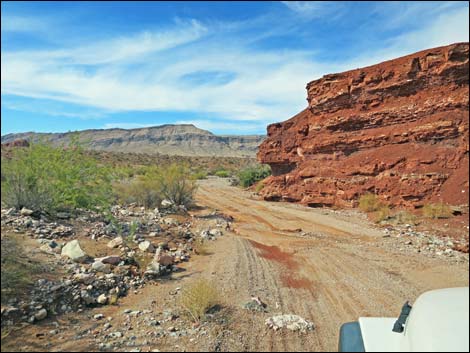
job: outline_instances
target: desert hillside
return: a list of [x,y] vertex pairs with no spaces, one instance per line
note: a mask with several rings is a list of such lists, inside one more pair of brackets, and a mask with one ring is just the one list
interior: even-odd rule
[[[96,129],[80,131],[80,140],[89,148],[95,150],[118,152],[124,152],[177,155],[188,156],[216,156],[239,157],[254,157],[259,145],[265,137],[261,135],[249,135],[245,136],[229,135],[215,135],[208,131],[200,129],[190,123],[180,125],[165,125],[135,129]],[[18,139],[36,140],[42,138],[50,141],[57,146],[68,143],[73,133],[42,133],[26,132],[28,133],[9,134],[1,137],[2,144],[12,142]]]

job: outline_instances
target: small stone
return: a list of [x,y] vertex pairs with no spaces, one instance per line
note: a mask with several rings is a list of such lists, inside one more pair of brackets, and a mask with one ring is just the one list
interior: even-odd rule
[[109,264],[104,264],[103,262],[99,261],[95,261],[92,265],[92,270],[96,271],[97,272],[109,273],[111,272],[111,268]]
[[42,320],[47,317],[48,314],[46,309],[42,308],[44,309],[41,309],[37,312],[34,315],[34,319],[38,321]]
[[104,318],[104,315],[100,313],[95,315],[92,317],[96,320],[100,320]]
[[34,213],[34,211],[23,207],[20,212],[21,215],[24,216],[29,216]]
[[107,246],[110,248],[115,248],[123,244],[123,238],[120,236],[117,237],[108,242]]
[[100,294],[102,295],[98,296],[97,301],[100,304],[106,304],[106,303],[108,299],[106,295],[104,294]]
[[146,252],[153,252],[155,249],[153,245],[148,241],[143,241],[138,245],[140,250]]

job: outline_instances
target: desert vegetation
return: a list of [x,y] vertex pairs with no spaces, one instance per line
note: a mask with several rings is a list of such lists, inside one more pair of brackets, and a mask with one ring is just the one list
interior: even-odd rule
[[452,212],[451,208],[447,205],[443,203],[432,203],[434,204],[430,204],[424,205],[424,206],[422,210],[423,216],[434,219],[442,219],[449,218],[452,216]]
[[260,166],[249,167],[241,170],[237,175],[239,182],[242,187],[248,187],[265,178],[272,174],[269,165],[258,165]]
[[68,211],[73,212],[78,209],[101,210],[105,209],[111,201],[112,191],[110,182],[114,173],[110,168],[98,163],[96,159],[87,155],[76,142],[67,148],[56,148],[43,143],[35,143],[26,148],[15,148],[7,159],[2,156],[1,184],[2,194],[2,202],[5,206],[20,209],[24,207],[35,212],[43,212],[49,214],[54,214],[60,211]]
[[195,322],[200,322],[208,310],[209,310],[219,303],[219,294],[214,284],[204,279],[200,279],[188,286],[183,292],[181,298],[181,305]]

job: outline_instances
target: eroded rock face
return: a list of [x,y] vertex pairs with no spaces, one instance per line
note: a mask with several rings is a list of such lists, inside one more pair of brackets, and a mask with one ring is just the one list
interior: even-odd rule
[[469,43],[458,43],[451,45],[427,50],[365,68],[325,76],[307,84],[308,107],[287,121],[268,125],[268,137],[261,145],[257,156],[259,161],[271,165],[273,176],[266,179],[261,193],[267,200],[283,200],[299,202],[311,206],[333,206],[350,207],[355,206],[359,197],[366,192],[374,192],[390,205],[419,206],[429,202],[442,201],[456,205],[469,204]]

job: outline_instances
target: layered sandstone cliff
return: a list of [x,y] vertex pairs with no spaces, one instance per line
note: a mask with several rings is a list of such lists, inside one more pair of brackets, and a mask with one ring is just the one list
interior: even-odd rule
[[390,205],[412,206],[419,207],[426,203],[440,201],[456,205],[469,203],[469,43],[459,43],[427,50],[365,68],[325,76],[307,84],[308,107],[287,121],[268,125],[268,137],[261,145],[257,154],[259,162],[270,164],[274,175],[266,179],[262,194],[267,200],[285,200],[298,202],[312,206],[322,205],[348,207],[355,206],[359,197],[366,192],[373,192]]

